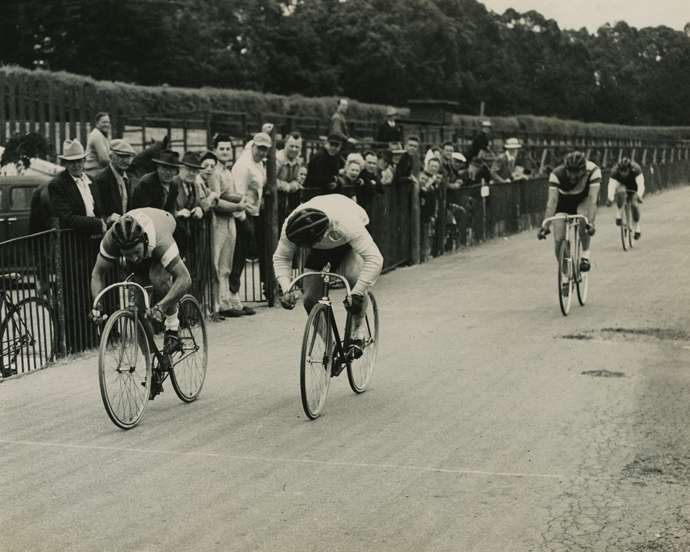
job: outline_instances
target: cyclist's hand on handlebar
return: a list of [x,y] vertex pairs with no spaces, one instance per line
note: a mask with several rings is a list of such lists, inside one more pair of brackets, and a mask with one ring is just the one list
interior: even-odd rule
[[106,317],[102,312],[100,309],[92,309],[89,315],[90,319],[95,323],[100,323],[104,321]]
[[296,292],[288,292],[286,293],[282,293],[279,297],[279,301],[282,307],[288,310],[293,310],[297,302],[297,296]]
[[147,310],[146,314],[146,318],[151,319],[149,320],[154,320],[162,324],[165,320],[166,315],[158,305],[155,305]]
[[593,224],[590,223],[585,226],[585,229],[590,236],[592,236],[595,234],[596,230]]
[[345,306],[347,311],[351,314],[356,316],[361,315],[363,310],[364,304],[364,295],[352,293],[345,301]]
[[537,236],[538,240],[541,240],[546,239],[547,235],[551,232],[548,228],[542,226],[539,230]]

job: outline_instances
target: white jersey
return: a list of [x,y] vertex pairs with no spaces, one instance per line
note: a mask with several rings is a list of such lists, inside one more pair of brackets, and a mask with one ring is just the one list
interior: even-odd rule
[[[352,200],[341,194],[330,194],[315,197],[297,207],[293,212],[294,213],[306,208],[311,208],[323,211],[329,219],[329,226],[323,238],[312,247],[316,249],[332,249],[349,244],[354,252],[362,256],[364,263],[357,283],[352,292],[363,294],[367,288],[374,284],[380,273],[383,265],[383,257],[365,226],[370,222],[366,211]],[[273,256],[275,274],[281,289],[287,290],[291,281],[292,258],[299,247],[288,239],[286,233],[286,226],[291,213],[284,222],[277,248]]]

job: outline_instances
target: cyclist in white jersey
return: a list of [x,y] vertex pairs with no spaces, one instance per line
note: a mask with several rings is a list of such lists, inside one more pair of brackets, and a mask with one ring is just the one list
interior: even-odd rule
[[[105,288],[105,276],[119,257],[124,257],[127,262],[128,270],[134,273],[136,281],[142,285],[152,284],[154,288],[154,300],[159,299],[147,314],[151,317],[165,324],[165,352],[170,354],[179,349],[179,321],[177,313],[178,302],[191,286],[191,277],[181,257],[173,235],[176,225],[174,217],[168,212],[153,208],[139,208],[127,212],[107,231],[101,242],[99,254],[92,273],[91,284],[91,291],[94,298]],[[95,320],[101,317],[101,312],[92,312],[92,316]]]
[[[332,271],[343,275],[352,287],[351,301],[346,307],[353,316],[353,346],[362,348],[361,329],[364,314],[367,308],[366,291],[377,280],[383,266],[383,256],[366,228],[369,221],[367,213],[352,200],[340,194],[330,194],[316,197],[297,207],[287,218],[283,225],[279,242],[273,257],[275,275],[281,289],[280,302],[284,308],[293,309],[297,300],[295,292],[286,293],[291,282],[292,260],[299,247],[309,248],[309,253],[305,262],[305,272],[318,272],[329,262]],[[305,278],[303,304],[308,314],[319,299],[321,294],[321,281],[317,278]]]

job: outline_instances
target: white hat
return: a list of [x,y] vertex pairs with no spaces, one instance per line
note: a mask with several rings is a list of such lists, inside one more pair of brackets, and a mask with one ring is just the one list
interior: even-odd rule
[[457,152],[453,152],[452,155],[452,159],[455,160],[457,160],[466,163],[467,161],[466,157],[461,153]]
[[492,127],[493,125],[491,121],[489,120],[484,120],[481,122],[481,126],[486,127]]
[[511,137],[506,140],[504,144],[504,148],[507,149],[518,149],[522,147],[518,139],[514,137]]
[[63,151],[62,155],[57,156],[61,159],[67,161],[80,160],[86,158],[86,153],[82,145],[77,138],[73,140],[65,140],[63,144]]

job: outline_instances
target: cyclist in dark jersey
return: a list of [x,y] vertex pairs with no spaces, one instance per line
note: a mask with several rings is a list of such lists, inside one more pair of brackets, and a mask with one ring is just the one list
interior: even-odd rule
[[[99,254],[92,273],[91,284],[91,291],[94,298],[105,288],[105,276],[119,257],[126,258],[128,269],[135,274],[135,281],[143,285],[152,284],[154,288],[154,300],[159,299],[146,315],[165,324],[165,352],[169,354],[179,349],[179,320],[177,314],[178,302],[191,286],[191,277],[181,257],[173,235],[176,225],[174,217],[168,212],[153,208],[139,208],[127,212],[107,231],[101,242]],[[101,312],[92,312],[92,317],[96,319],[101,317]]]
[[[592,228],[588,229],[583,225],[580,227],[583,250],[579,269],[584,272],[590,270],[590,246],[596,212],[597,200],[601,179],[601,170],[597,165],[587,160],[584,154],[578,151],[574,151],[566,155],[564,162],[553,170],[549,178],[548,198],[544,218],[550,218],[557,213],[572,214],[581,214],[587,217]],[[561,244],[565,237],[565,223],[561,220],[551,222],[553,232],[556,258],[558,257]],[[547,227],[542,226],[539,231],[538,237],[543,240],[548,232]]]
[[622,213],[626,200],[630,200],[633,221],[635,222],[634,239],[637,240],[641,238],[640,221],[640,203],[645,191],[644,175],[640,166],[625,156],[613,168],[609,177],[608,192],[608,198],[610,203],[615,199],[617,206],[616,225],[620,226],[622,223]]

